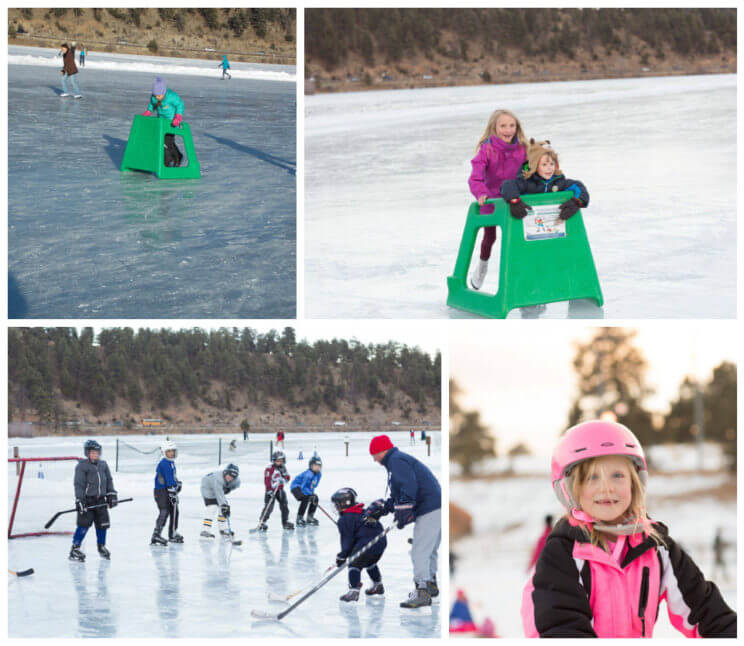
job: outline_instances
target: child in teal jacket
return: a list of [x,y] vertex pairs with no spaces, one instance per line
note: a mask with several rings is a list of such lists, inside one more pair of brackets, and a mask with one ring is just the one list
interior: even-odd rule
[[[184,110],[184,103],[176,92],[168,88],[161,77],[156,77],[152,90],[152,95],[148,106],[143,115],[148,116],[155,116],[170,120],[173,127],[180,127]],[[179,166],[184,156],[175,144],[175,136],[171,134],[165,134],[165,165],[170,167]]]

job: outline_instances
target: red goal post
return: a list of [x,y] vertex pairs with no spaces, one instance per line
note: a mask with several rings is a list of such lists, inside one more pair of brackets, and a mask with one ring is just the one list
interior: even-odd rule
[[[20,466],[15,494],[11,510],[8,529],[8,539],[36,536],[53,535],[69,535],[73,532],[67,531],[40,531],[20,533],[13,533],[13,529],[19,502],[22,485],[26,470],[26,463],[31,462],[75,461],[82,459],[78,457],[62,456],[64,457],[48,457],[36,458],[22,457],[8,458],[8,464],[15,463]],[[39,526],[43,527],[46,517],[39,520]],[[51,516],[53,512],[49,514]]]

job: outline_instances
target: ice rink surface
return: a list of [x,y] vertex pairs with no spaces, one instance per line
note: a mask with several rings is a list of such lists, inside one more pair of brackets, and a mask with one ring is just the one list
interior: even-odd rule
[[[736,316],[736,75],[714,75],[360,92],[309,96],[305,98],[305,306],[308,317],[370,317],[417,318],[473,316],[446,306],[446,277],[452,273],[471,196],[467,185],[474,149],[494,108],[509,108],[520,118],[528,137],[551,140],[566,176],[584,181],[592,197],[584,217],[605,300],[603,309],[583,301],[547,305],[542,318],[730,318]],[[493,292],[498,274],[494,256],[483,291]],[[510,318],[524,315],[517,309]]]
[[[234,63],[234,80],[221,82],[216,62],[92,53],[77,77],[83,99],[61,98],[60,61],[50,49],[10,47],[8,71],[8,255],[11,318],[293,318],[296,310],[296,88],[294,67]],[[146,173],[121,173],[119,169],[134,115],[144,112],[157,73],[185,102],[184,120],[190,124],[202,177],[195,180],[160,180]]]
[[[105,562],[96,554],[94,529],[90,530],[83,544],[86,563],[69,562],[70,536],[49,536],[8,541],[9,568],[20,570],[33,567],[36,573],[23,579],[9,576],[8,597],[9,637],[440,637],[440,608],[438,600],[432,607],[406,611],[398,606],[413,588],[408,539],[412,534],[412,526],[388,533],[388,546],[379,564],[387,594],[350,605],[338,600],[347,588],[346,572],[340,574],[280,622],[253,620],[251,609],[279,612],[288,604],[267,601],[267,592],[286,596],[319,581],[341,547],[336,528],[320,510],[316,513],[320,526],[282,531],[279,508],[274,507],[266,534],[249,534],[256,525],[264,502],[263,470],[269,463],[269,435],[252,434],[247,443],[238,435],[223,435],[222,463],[235,462],[240,466],[242,487],[229,495],[232,528],[244,545],[235,548],[217,538],[211,542],[200,539],[204,506],[198,490],[201,477],[219,465],[217,436],[169,436],[179,444],[177,471],[182,482],[180,531],[186,540],[182,546],[150,547],[149,542],[157,513],[152,493],[159,437],[128,437],[119,444],[119,471],[115,473],[115,439],[98,437],[121,498],[132,496],[135,500],[110,510],[112,525],[107,542],[113,558]],[[316,450],[325,464],[318,491],[321,506],[332,514],[331,494],[341,486],[352,486],[365,504],[385,495],[387,474],[367,453],[372,433],[351,433],[349,457],[345,456],[344,433],[288,434],[284,445],[291,478],[307,468],[307,461]],[[15,525],[16,532],[39,530],[55,512],[75,506],[72,486],[73,462],[43,463],[39,479],[39,463],[28,463]],[[10,446],[19,446],[21,457],[81,455],[84,438],[10,439]],[[410,446],[407,432],[389,434],[398,448],[419,458],[441,478],[441,433],[432,433],[432,455],[428,458],[423,441]],[[74,514],[62,515],[51,529],[74,530]],[[15,464],[8,464],[9,506],[16,489]],[[294,523],[298,502],[289,494],[290,520]],[[226,447],[232,438],[237,438],[236,452]],[[362,574],[364,587],[370,585],[367,573]],[[392,522],[392,515],[381,519],[385,526]]]

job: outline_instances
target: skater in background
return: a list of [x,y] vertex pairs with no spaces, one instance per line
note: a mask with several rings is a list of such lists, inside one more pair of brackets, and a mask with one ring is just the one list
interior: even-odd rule
[[458,589],[455,602],[454,602],[450,613],[449,622],[449,632],[455,634],[472,633],[476,632],[477,628],[473,620],[464,590]]
[[387,435],[373,437],[370,443],[369,451],[375,461],[385,467],[388,473],[390,496],[386,501],[381,501],[381,515],[394,512],[395,524],[400,529],[410,523],[414,523],[411,555],[414,573],[415,590],[410,594],[408,600],[399,604],[405,608],[414,608],[431,605],[432,598],[439,595],[436,576],[438,563],[438,550],[441,540],[441,488],[436,478],[428,467],[412,456],[402,452],[394,446]]
[[234,438],[229,444],[229,450],[233,452],[236,451],[237,447],[237,442]]
[[82,44],[80,49],[79,56],[79,63],[80,67],[85,67],[85,62],[86,52],[85,48]]
[[425,430],[423,428],[420,433],[420,440],[424,442],[425,442],[427,438],[427,434]]
[[[308,525],[315,526],[319,524],[318,520],[314,516],[318,506],[319,500],[315,491],[321,479],[322,461],[320,457],[314,456],[308,461],[308,469],[304,471],[294,478],[290,485],[290,490],[293,495],[300,503],[298,510],[296,521],[296,526],[301,527]],[[307,518],[304,517],[307,511]]]
[[[472,168],[468,183],[471,192],[480,205],[482,214],[493,213],[493,205],[484,205],[486,200],[501,197],[501,186],[504,181],[514,178],[526,159],[527,140],[519,120],[511,111],[498,109],[494,111],[489,118],[486,128],[476,147],[476,155],[471,161]],[[477,291],[481,288],[486,276],[492,248],[496,238],[496,226],[483,227],[483,235],[478,262],[470,278],[471,287]]]
[[102,448],[96,440],[87,440],[84,445],[85,460],[79,460],[75,468],[74,481],[75,504],[77,511],[77,526],[73,536],[71,550],[69,556],[70,560],[85,561],[85,555],[80,549],[83,541],[91,525],[95,523],[98,553],[103,559],[110,560],[110,553],[106,546],[106,537],[110,522],[108,510],[118,505],[118,498],[110,472],[106,462],[100,459]]
[[66,97],[71,95],[67,86],[67,79],[71,82],[74,98],[81,98],[82,96],[77,83],[76,76],[78,73],[78,69],[75,63],[75,53],[74,42],[71,47],[66,43],[62,43],[60,50],[60,54],[63,59],[63,67],[61,71],[62,77],[62,90],[61,97]]
[[282,450],[286,449],[285,448],[284,441],[285,435],[284,431],[279,431],[276,433],[276,437],[277,447],[281,446]]
[[226,522],[230,515],[230,506],[226,497],[230,493],[240,487],[239,467],[231,462],[221,471],[211,472],[203,477],[201,483],[201,492],[206,508],[206,515],[203,521],[203,529],[199,536],[206,538],[215,538],[212,529],[214,511],[217,511],[217,517],[220,535],[224,537],[231,537],[234,533],[227,528]]
[[415,433],[413,428],[411,428],[409,434],[409,443],[411,446],[415,445]]
[[[363,504],[358,502],[355,490],[349,487],[344,487],[333,494],[331,500],[340,516],[337,523],[341,544],[341,550],[336,557],[336,564],[339,568],[348,558],[360,550],[384,531],[375,511],[382,512],[382,504],[378,502],[372,503],[366,514]],[[346,602],[359,601],[359,591],[362,587],[361,570],[365,568],[372,581],[372,586],[365,590],[365,594],[369,596],[385,594],[381,574],[377,564],[385,551],[388,541],[384,536],[348,566],[348,592],[339,598]]]
[[265,496],[265,504],[260,517],[262,521],[258,528],[262,531],[268,531],[267,522],[273,510],[275,501],[279,503],[281,513],[282,525],[285,530],[295,530],[295,525],[288,521],[289,511],[287,496],[283,485],[291,479],[286,467],[286,457],[283,451],[275,451],[272,455],[272,463],[264,470]]
[[[154,483],[154,498],[159,512],[151,539],[151,545],[166,545],[170,542],[175,543],[183,543],[184,539],[177,531],[179,518],[178,495],[182,488],[182,482],[177,479],[175,461],[177,454],[177,446],[175,442],[166,439],[161,445],[161,451],[162,457],[156,468]],[[167,541],[160,535],[165,525],[169,521],[168,536]]]
[[553,526],[553,516],[549,514],[545,516],[543,531],[537,541],[533,549],[529,564],[527,569],[530,570],[534,567],[538,559],[552,530]]
[[724,541],[722,527],[717,527],[713,543],[714,565],[711,577],[716,579],[720,571],[720,576],[724,581],[729,581],[725,559],[725,549],[734,545],[728,542]]
[[559,216],[562,220],[567,220],[582,208],[589,205],[589,195],[583,183],[578,180],[568,179],[561,172],[557,154],[550,146],[550,141],[536,143],[532,138],[527,151],[527,162],[516,178],[503,182],[501,189],[503,198],[508,202],[511,215],[516,218],[523,219],[531,208],[519,197],[524,194],[545,193],[560,191],[568,191],[574,194],[570,199],[560,205]]
[[646,511],[646,485],[648,474],[644,451],[634,434],[622,424],[600,420],[582,423],[570,429],[562,436],[553,452],[551,468],[553,489],[567,513],[556,525],[538,559],[535,570],[525,587],[522,602],[523,626],[527,637],[652,637],[661,601],[665,600],[672,625],[687,637],[737,637],[737,615],[725,602],[716,586],[705,579],[694,562],[669,535],[666,526],[650,520]]
[[[169,120],[173,127],[180,127],[185,109],[184,103],[176,92],[167,87],[162,77],[158,76],[153,83],[150,101],[142,116],[155,116]],[[165,137],[165,145],[164,162],[167,167],[179,167],[184,157],[175,142],[175,135],[168,133]]]
[[221,80],[226,80],[224,78],[231,79],[231,74],[227,71],[230,69],[230,65],[226,55],[223,55],[222,62],[217,66],[222,68],[222,75]]

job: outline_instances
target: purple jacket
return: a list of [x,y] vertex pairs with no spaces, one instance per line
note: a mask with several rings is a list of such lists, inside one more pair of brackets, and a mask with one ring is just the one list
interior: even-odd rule
[[[500,187],[505,180],[514,179],[526,159],[526,151],[520,143],[507,144],[498,137],[493,136],[483,143],[475,157],[471,160],[472,170],[468,182],[470,190],[476,199],[485,194],[490,198],[501,198]],[[494,209],[490,206],[481,208],[481,213],[489,213]]]

